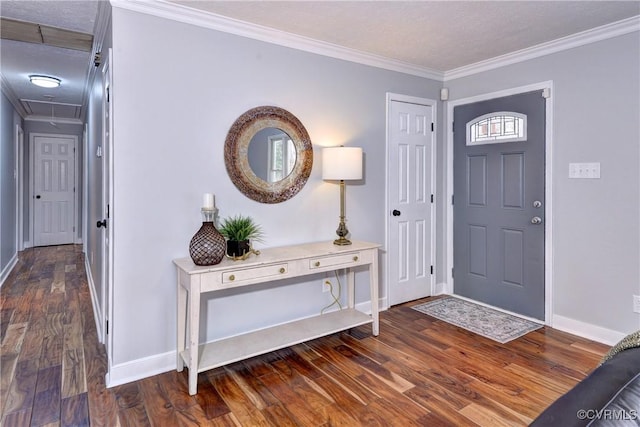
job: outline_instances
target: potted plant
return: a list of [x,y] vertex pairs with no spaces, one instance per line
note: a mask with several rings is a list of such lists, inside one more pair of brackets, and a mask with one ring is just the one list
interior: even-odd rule
[[250,240],[262,241],[263,233],[261,227],[249,216],[236,215],[236,216],[223,219],[220,226],[220,232],[227,240],[227,255],[234,258],[241,258],[252,251]]

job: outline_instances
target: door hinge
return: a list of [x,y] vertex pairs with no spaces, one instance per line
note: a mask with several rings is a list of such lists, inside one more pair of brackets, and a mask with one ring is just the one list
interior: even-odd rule
[[107,86],[106,91],[106,101],[107,103],[110,102],[110,88],[111,87]]
[[455,132],[454,121],[452,121],[452,127],[451,125],[452,133]]
[[107,319],[106,324],[106,335],[110,334],[109,333],[109,322]]
[[454,268],[452,268],[451,271],[451,277],[454,278]]
[[433,121],[431,124],[431,131],[434,132],[434,127],[435,129]]
[[454,205],[454,195],[452,195],[451,198],[451,205]]
[[434,203],[434,196],[435,195],[431,194],[430,199],[431,203]]
[[106,214],[107,218],[110,218],[110,206],[111,205],[107,204],[107,209]]
[[75,226],[74,226],[71,228],[74,230],[72,230],[75,234],[76,228]]
[[430,267],[430,272],[432,276],[434,273],[434,268],[432,264]]

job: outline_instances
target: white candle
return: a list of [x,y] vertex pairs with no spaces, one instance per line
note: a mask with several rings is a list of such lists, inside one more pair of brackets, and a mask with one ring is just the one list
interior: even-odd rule
[[205,193],[203,199],[203,208],[208,209],[213,209],[215,206],[215,198],[214,194],[210,193]]

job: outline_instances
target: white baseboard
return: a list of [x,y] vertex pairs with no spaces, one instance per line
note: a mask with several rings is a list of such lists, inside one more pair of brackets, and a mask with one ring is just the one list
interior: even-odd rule
[[105,337],[103,329],[103,322],[102,321],[103,317],[101,312],[101,308],[98,302],[97,296],[96,294],[95,283],[92,276],[92,271],[88,259],[85,255],[85,267],[87,280],[90,291],[91,298],[93,309],[94,316],[94,320],[96,325],[98,338],[100,343],[105,344]]
[[448,294],[447,289],[447,283],[443,282],[435,283],[432,296],[442,295],[444,294]]
[[176,368],[177,360],[175,351],[171,351],[166,353],[155,355],[125,363],[116,365],[112,365],[105,377],[106,387],[108,388],[124,384],[167,372]]
[[[366,302],[359,303],[355,305],[355,309],[364,313],[370,314],[371,312],[371,305],[370,301],[366,301]],[[378,303],[379,311],[384,311],[388,309],[388,301],[386,297],[384,298],[380,298]]]
[[[105,377],[106,385],[108,388],[135,381],[172,370],[176,368],[177,358],[175,350],[165,353],[151,356],[117,365],[112,365]],[[370,313],[370,309],[371,305],[370,300],[362,303],[356,304],[356,309],[365,313]],[[387,299],[382,297],[379,301],[380,312],[387,309]]]
[[0,288],[1,288],[7,278],[17,263],[18,261],[18,255],[19,254],[15,253],[10,261],[0,274]]
[[628,334],[621,332],[612,330],[595,325],[558,315],[552,315],[552,327],[556,329],[609,345],[614,345]]

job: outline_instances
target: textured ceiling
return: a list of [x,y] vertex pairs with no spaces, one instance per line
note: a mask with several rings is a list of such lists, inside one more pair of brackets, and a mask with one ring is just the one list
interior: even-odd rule
[[443,72],[537,45],[640,14],[640,2],[636,1],[243,1],[212,1],[168,0],[168,2],[221,15],[302,36],[397,60],[432,70]]
[[[0,72],[4,89],[18,105],[18,109],[29,119],[45,121],[81,123],[84,111],[82,107],[89,69],[92,65],[91,50],[91,36],[94,32],[99,1],[16,1],[0,0],[0,16],[53,28],[41,28],[42,42],[47,43],[49,34],[53,34],[54,44],[73,46],[73,49],[58,47],[45,44],[3,39],[0,42]],[[60,87],[51,89],[40,88],[31,84],[28,78],[29,74],[44,74],[60,78],[62,82]],[[3,25],[0,30],[5,38],[12,28]],[[69,30],[74,33],[54,31],[58,28]]]
[[[200,13],[205,12],[234,19],[405,63],[418,68],[442,73],[514,52],[631,17],[640,15],[640,1],[296,1],[118,0],[122,4],[142,4],[153,13],[153,9],[168,5],[177,13],[192,8]],[[47,120],[53,103],[55,117],[67,117],[79,123],[84,111],[76,106],[83,104],[90,69],[94,66],[91,53],[38,44],[3,39],[0,43],[0,75],[4,92],[22,106],[21,113],[34,120]],[[94,35],[102,13],[110,7],[105,0],[0,0],[0,16],[7,18]],[[37,73],[57,76],[63,81],[58,89],[41,89],[28,83],[28,75]]]

